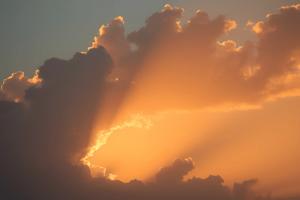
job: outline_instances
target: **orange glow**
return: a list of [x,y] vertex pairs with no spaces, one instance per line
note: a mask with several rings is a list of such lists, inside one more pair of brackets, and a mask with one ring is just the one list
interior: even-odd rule
[[[282,56],[282,66],[276,66],[276,59],[268,52],[258,56],[260,50],[266,47],[263,39],[260,49],[256,43],[240,45],[234,40],[221,41],[219,37],[237,27],[235,20],[227,20],[222,18],[210,19],[205,12],[199,11],[184,26],[178,18],[184,10],[168,5],[156,15],[162,15],[166,12],[174,12],[166,29],[159,27],[160,23],[154,20],[150,33],[157,28],[161,28],[160,33],[149,41],[142,36],[136,40],[146,49],[138,53],[144,54],[139,62],[138,69],[128,77],[116,76],[112,80],[117,83],[130,78],[130,84],[121,95],[113,99],[119,100],[117,106],[112,108],[110,99],[104,102],[101,114],[95,126],[101,128],[88,152],[82,160],[84,164],[88,165],[94,175],[101,173],[105,176],[127,181],[134,179],[151,180],[153,176],[160,168],[169,164],[178,158],[192,157],[198,167],[189,176],[206,176],[210,174],[221,174],[229,185],[236,181],[254,178],[262,180],[258,188],[266,192],[276,187],[278,195],[300,187],[299,176],[296,170],[300,168],[300,158],[296,151],[300,140],[299,134],[300,128],[297,120],[300,116],[299,91],[300,86],[299,65],[299,51]],[[92,46],[101,45],[101,36],[109,35],[108,31],[117,30],[118,34],[123,32],[124,19],[118,16],[110,24],[100,27],[100,37],[96,37]],[[273,24],[261,21],[256,23],[249,21],[247,25],[261,38],[276,30]],[[105,43],[106,47],[112,54],[114,61],[118,64],[128,48],[123,36],[116,44],[125,47],[123,52],[115,51],[115,44]],[[142,113],[133,118],[128,117],[137,113]],[[151,38],[153,34],[145,35]],[[147,32],[146,28],[140,32]],[[270,14],[267,19],[272,19]],[[110,116],[111,110],[115,111]],[[122,66],[118,70],[123,70]]]
[[[259,177],[260,183],[258,188],[264,192],[269,191],[273,188],[278,187],[276,194],[285,194],[288,189],[286,184],[278,185],[280,182],[300,184],[296,181],[300,178],[297,174],[297,170],[300,166],[299,162],[292,161],[296,155],[289,152],[296,152],[300,139],[297,133],[300,129],[295,117],[300,114],[298,99],[293,99],[269,103],[263,107],[254,109],[250,107],[212,110],[208,109],[200,111],[173,111],[161,113],[151,117],[151,126],[143,123],[137,125],[135,120],[112,128],[108,131],[103,131],[104,135],[97,138],[104,138],[92,152],[87,160],[95,166],[103,165],[109,173],[116,175],[119,180],[128,181],[136,178],[144,180],[150,179],[160,168],[169,164],[178,157],[192,157],[198,167],[189,176],[206,176],[210,174],[221,174],[229,186],[235,181]],[[290,177],[289,175],[281,172],[287,167],[295,177]],[[293,112],[286,110],[287,106],[292,106]],[[272,169],[264,167],[271,164]]]
[[97,134],[95,144],[91,145],[88,151],[85,156],[81,159],[81,162],[89,167],[90,167],[92,175],[95,176],[99,176],[99,174],[107,177],[110,178],[114,179],[115,177],[114,175],[110,173],[108,174],[106,173],[106,169],[104,167],[93,164],[89,159],[93,158],[96,152],[101,149],[101,147],[107,143],[107,141],[111,135],[121,130],[128,128],[137,128],[142,129],[140,128],[148,129],[152,126],[151,121],[140,115],[135,115],[137,116],[134,116],[130,119],[120,124],[118,124],[106,130],[103,130],[98,133]]
[[262,33],[263,29],[263,22],[259,22],[257,23],[252,26],[252,30],[256,33],[258,34]]

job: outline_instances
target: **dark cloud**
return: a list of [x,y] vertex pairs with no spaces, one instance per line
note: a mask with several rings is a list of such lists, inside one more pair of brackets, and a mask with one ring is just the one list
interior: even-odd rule
[[241,183],[235,183],[233,188],[234,198],[237,199],[254,199],[256,198],[256,194],[252,191],[251,192],[251,188],[257,183],[257,180],[253,179],[252,180],[248,180]]
[[299,63],[300,39],[299,41],[300,28],[298,24],[300,23],[300,4],[296,5],[288,6],[281,8],[279,13],[271,14],[267,15],[267,20],[259,22],[254,25],[253,29],[257,34],[259,41],[257,48],[258,54],[257,59],[260,69],[257,73],[256,77],[254,77],[256,83],[262,83],[269,84],[268,92],[278,92],[278,87],[283,86],[272,82],[266,83],[266,82],[276,78],[279,78],[291,74],[295,74],[299,73]]
[[183,177],[190,171],[194,168],[194,164],[192,160],[193,159],[187,159],[183,160],[177,159],[171,166],[163,168],[157,173],[156,178],[157,182],[166,183],[168,184],[173,183],[179,183],[183,181]]
[[[148,18],[144,27],[125,36],[123,19],[119,16],[106,26],[102,26],[100,33],[87,53],[77,53],[70,61],[54,58],[48,60],[39,68],[36,76],[30,79],[26,78],[23,72],[15,72],[2,83],[0,94],[0,157],[1,161],[0,172],[0,198],[5,200],[16,199],[165,199],[225,199],[266,199],[255,194],[251,189],[255,181],[251,180],[235,185],[232,190],[224,185],[221,176],[210,176],[205,179],[198,178],[184,179],[188,172],[193,169],[194,165],[191,159],[177,160],[170,166],[161,169],[152,181],[145,183],[137,180],[126,183],[100,178],[91,178],[88,167],[81,164],[80,159],[86,154],[93,130],[94,123],[101,117],[109,123],[123,104],[129,93],[141,92],[134,103],[138,110],[152,110],[178,108],[200,107],[204,105],[231,102],[250,102],[261,97],[271,80],[295,72],[294,66],[298,64],[299,39],[298,41],[300,10],[298,5],[282,8],[279,14],[269,15],[266,21],[257,24],[259,40],[257,44],[248,43],[239,48],[234,41],[219,42],[220,38],[236,26],[235,22],[222,16],[210,19],[205,12],[199,11],[183,26],[180,21],[183,13],[182,9],[166,5],[162,11],[155,13]],[[286,44],[282,39],[288,38]]]
[[136,45],[140,52],[152,47],[155,48],[159,42],[163,41],[163,39],[171,37],[179,31],[181,27],[179,21],[183,13],[183,9],[175,7],[175,8],[169,5],[165,5],[165,6],[161,12],[156,12],[146,20],[145,26],[138,30],[133,32],[128,35],[128,40]]
[[42,81],[40,86],[31,87],[26,91],[25,100],[19,103],[14,103],[3,101],[0,102],[0,127],[1,133],[0,137],[1,155],[0,177],[1,192],[4,199],[76,199],[69,196],[76,194],[76,188],[82,185],[86,179],[90,178],[88,168],[81,165],[79,161],[84,154],[89,142],[92,127],[94,119],[97,113],[98,105],[101,99],[102,92],[107,74],[110,72],[112,63],[110,57],[102,47],[90,50],[87,54],[76,54],[72,59],[67,61],[54,58],[48,60],[39,69],[38,76]]
[[94,179],[94,187],[89,194],[91,199],[100,196],[104,199],[122,199],[145,200],[156,199],[161,200],[165,199],[176,200],[189,199],[193,200],[200,199],[223,200],[269,200],[272,198],[268,195],[264,196],[257,195],[253,190],[256,180],[248,180],[241,183],[236,183],[232,189],[224,185],[223,179],[219,176],[215,176],[211,175],[206,178],[199,178],[195,177],[184,180],[183,178],[194,168],[193,161],[190,159],[179,159],[169,166],[161,169],[157,174],[154,180],[145,183],[137,180],[133,180],[128,183],[123,183],[119,181],[110,181],[106,179]]

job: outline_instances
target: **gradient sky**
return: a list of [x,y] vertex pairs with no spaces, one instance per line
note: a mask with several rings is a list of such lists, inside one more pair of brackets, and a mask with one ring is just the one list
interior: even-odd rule
[[249,20],[257,21],[264,18],[265,14],[276,10],[283,5],[295,3],[300,1],[294,0],[253,0],[249,1],[231,0],[222,1],[216,0],[112,0],[89,0],[85,1],[79,0],[54,0],[50,1],[42,0],[29,0],[25,1],[17,0],[2,0],[0,3],[0,17],[1,29],[0,34],[1,40],[0,55],[0,78],[2,79],[14,71],[21,70],[30,75],[36,67],[41,65],[45,60],[51,57],[70,58],[74,52],[85,50],[89,45],[99,26],[107,23],[116,16],[123,15],[126,20],[126,30],[131,31],[141,26],[146,18],[154,12],[161,9],[164,4],[168,3],[185,8],[185,16],[190,16],[198,8],[207,12],[212,16],[223,14],[237,21],[240,27],[232,33],[232,37],[236,40],[241,41],[252,39],[252,34],[245,30],[244,24]]

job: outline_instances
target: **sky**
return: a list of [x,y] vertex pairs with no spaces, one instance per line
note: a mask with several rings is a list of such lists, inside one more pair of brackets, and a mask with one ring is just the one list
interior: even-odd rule
[[3,43],[1,47],[0,122],[0,199],[8,200],[13,199],[122,199],[145,200],[150,199],[273,200],[300,200],[300,156],[299,152],[300,140],[300,38],[300,1],[233,1],[198,1],[194,0],[170,1],[139,1],[135,0],[109,1],[32,1],[2,1],[0,16],[2,27],[1,36]]
[[0,60],[1,79],[5,77],[14,71],[18,70],[22,70],[31,75],[36,67],[42,65],[44,61],[50,57],[70,58],[74,52],[82,51],[86,49],[89,43],[97,32],[99,26],[107,23],[115,17],[120,15],[125,17],[126,21],[126,30],[131,31],[142,25],[147,17],[152,13],[160,9],[164,4],[168,3],[183,7],[186,11],[186,16],[191,16],[196,9],[201,9],[206,11],[212,16],[223,14],[238,21],[240,26],[238,31],[234,34],[234,38],[243,41],[254,38],[253,36],[243,29],[245,24],[248,20],[256,21],[264,18],[267,13],[271,12],[283,5],[299,2],[296,0],[256,0],[248,1],[230,0],[224,1],[214,0],[210,1],[200,0],[155,0],[151,1],[129,0],[67,0],[63,1],[57,0],[50,1],[42,0],[30,0],[26,1],[12,0],[3,0],[0,4],[0,15],[1,29],[0,36],[2,39],[0,51],[1,55]]

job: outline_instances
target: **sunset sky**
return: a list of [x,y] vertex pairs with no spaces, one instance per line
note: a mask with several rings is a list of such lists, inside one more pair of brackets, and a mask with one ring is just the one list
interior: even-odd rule
[[53,0],[49,1],[31,0],[24,1],[18,0],[4,0],[0,2],[1,11],[0,14],[1,29],[0,36],[2,39],[0,51],[1,51],[0,68],[1,72],[0,77],[3,78],[16,70],[24,70],[30,74],[36,67],[41,65],[44,61],[50,57],[56,57],[68,59],[77,51],[84,50],[97,31],[99,25],[105,24],[115,17],[120,15],[125,17],[126,21],[126,31],[130,32],[143,25],[146,18],[156,11],[161,9],[164,4],[169,3],[185,8],[185,18],[187,18],[192,15],[198,9],[208,12],[210,16],[216,16],[222,14],[234,19],[239,23],[238,29],[233,33],[236,40],[242,41],[254,38],[252,34],[244,30],[244,26],[248,20],[258,21],[264,18],[266,14],[275,11],[283,5],[297,3],[297,0],[253,0],[249,1],[231,0],[222,1],[216,0],[154,0],[150,1],[142,0],[90,0],[86,1],[78,0]]
[[23,1],[1,1],[0,16],[2,28],[0,34],[2,40],[0,66],[1,73],[0,104],[0,158],[4,163],[0,166],[0,199],[8,200],[13,199],[141,199],[180,199],[241,200],[300,199],[300,47],[300,1],[263,0],[243,1],[232,0],[222,1],[178,0],[170,1],[110,0],[76,1],[39,1],[35,0]]

